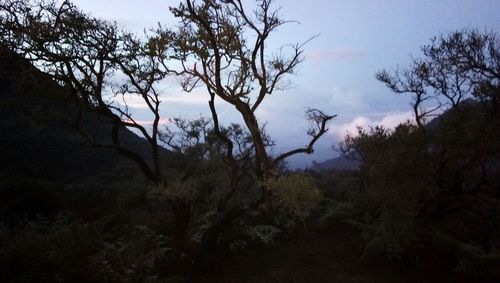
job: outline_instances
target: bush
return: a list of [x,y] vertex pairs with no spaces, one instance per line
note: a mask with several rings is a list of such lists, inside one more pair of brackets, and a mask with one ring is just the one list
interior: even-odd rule
[[294,222],[300,222],[304,223],[307,218],[318,205],[323,198],[322,194],[318,188],[314,184],[313,180],[307,176],[302,174],[294,174],[276,178],[268,181],[267,185],[269,190],[271,191],[278,201],[278,205],[283,208],[292,215]]

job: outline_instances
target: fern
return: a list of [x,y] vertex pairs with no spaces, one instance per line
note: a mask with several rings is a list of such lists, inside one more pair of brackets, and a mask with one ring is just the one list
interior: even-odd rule
[[270,225],[258,225],[254,226],[250,226],[245,229],[243,233],[243,234],[247,236],[252,240],[256,242],[259,242],[265,245],[274,245],[276,242],[277,237],[279,236],[282,231],[278,228],[276,226]]

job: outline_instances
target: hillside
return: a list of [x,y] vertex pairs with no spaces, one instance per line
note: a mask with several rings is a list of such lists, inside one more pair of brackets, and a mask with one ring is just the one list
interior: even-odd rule
[[[135,174],[137,170],[136,165],[111,149],[93,147],[85,138],[76,131],[74,126],[78,119],[77,115],[78,105],[66,91],[47,76],[34,68],[30,63],[5,49],[0,49],[0,56],[0,127],[1,137],[0,142],[0,158],[4,164],[0,176],[0,180],[17,179],[35,179],[61,183],[77,183],[85,179],[92,178],[96,181],[101,182],[114,178],[118,179]],[[82,125],[86,132],[100,144],[110,144],[110,124],[103,118],[95,114],[84,114]],[[142,155],[148,157],[149,153],[148,145],[138,136],[126,129],[121,129],[120,138],[126,147],[138,152]]]
[[352,160],[342,155],[322,162],[314,162],[312,168],[314,170],[354,170],[358,168],[360,163],[358,160]]

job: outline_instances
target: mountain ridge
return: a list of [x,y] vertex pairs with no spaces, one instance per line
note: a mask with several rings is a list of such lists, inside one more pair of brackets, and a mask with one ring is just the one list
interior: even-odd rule
[[[95,147],[74,129],[74,125],[78,118],[78,102],[72,98],[68,91],[54,81],[47,75],[37,69],[27,60],[14,53],[6,48],[0,47],[0,119],[1,145],[0,159],[4,165],[0,176],[1,180],[31,179],[67,183],[77,183],[90,178],[98,182],[111,178],[121,178],[125,175],[135,174],[139,171],[137,166],[130,160],[122,156],[112,149]],[[99,144],[111,144],[110,123],[106,118],[94,113],[84,113],[80,124]],[[119,134],[124,146],[138,153],[148,161],[151,155],[147,142],[123,126]],[[127,174],[119,173],[120,169],[129,173]]]

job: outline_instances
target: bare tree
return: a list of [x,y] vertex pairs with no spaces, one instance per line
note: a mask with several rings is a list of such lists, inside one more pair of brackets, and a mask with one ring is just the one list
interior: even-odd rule
[[[83,13],[68,0],[59,5],[53,0],[34,0],[30,1],[0,0],[1,44],[21,55],[68,90],[80,107],[80,111],[74,122],[74,128],[89,140],[94,146],[114,149],[120,154],[134,161],[145,176],[159,187],[174,191],[179,189],[163,176],[160,164],[159,147],[160,93],[157,86],[170,72],[167,65],[168,58],[169,33],[164,31],[151,37],[146,35],[144,40],[126,32],[120,31],[115,24],[100,20]],[[185,249],[189,226],[192,216],[191,202],[180,197],[176,191],[166,199],[174,215],[173,241],[179,256]],[[96,113],[111,123],[111,144],[102,144],[85,131],[81,124],[82,120],[88,113]],[[125,128],[136,129],[149,144],[152,160],[131,149],[125,147],[120,139],[120,130]],[[121,97],[124,102],[128,96],[138,97],[145,105],[153,117],[151,128],[147,128],[134,119],[126,104],[117,104]]]
[[182,61],[182,85],[186,91],[190,91],[199,84],[204,85],[210,96],[209,104],[216,134],[227,144],[228,160],[234,160],[232,153],[235,144],[220,130],[218,114],[215,105],[215,99],[221,99],[233,106],[240,114],[250,134],[255,152],[255,174],[260,179],[266,179],[272,176],[277,163],[294,154],[312,152],[314,143],[327,131],[325,124],[334,117],[317,110],[310,110],[308,116],[315,125],[314,129],[310,130],[311,141],[306,147],[285,153],[275,158],[268,152],[260,123],[255,113],[267,96],[278,90],[283,90],[287,86],[286,76],[294,74],[298,66],[302,61],[303,44],[293,44],[284,46],[275,53],[268,52],[266,43],[271,35],[286,22],[280,18],[278,10],[272,10],[272,0],[260,0],[254,13],[249,13],[241,0],[231,1],[212,0],[206,1],[187,0],[171,10],[182,21],[175,39],[176,57]]
[[[110,120],[112,144],[100,144],[93,140],[96,146],[113,148],[123,155],[135,161],[149,179],[170,192],[183,187],[182,181],[168,185],[160,167],[159,149],[160,99],[159,83],[170,74],[179,75],[183,88],[188,91],[203,83],[209,94],[209,106],[212,118],[209,136],[205,120],[199,124],[187,125],[178,120],[181,137],[187,144],[179,144],[175,134],[167,132],[163,136],[165,142],[182,153],[184,149],[206,142],[205,138],[218,137],[215,146],[224,145],[226,151],[221,151],[230,169],[228,191],[217,206],[217,213],[197,244],[207,250],[218,247],[222,234],[232,228],[234,218],[251,215],[256,205],[245,207],[229,205],[239,185],[239,180],[253,171],[250,182],[262,184],[273,175],[280,162],[293,154],[312,153],[314,144],[327,130],[327,122],[335,117],[312,108],[306,113],[312,124],[308,134],[312,137],[308,145],[273,157],[269,150],[274,144],[264,130],[264,124],[257,119],[256,112],[267,96],[287,86],[286,75],[294,74],[302,58],[302,44],[287,45],[275,53],[268,53],[266,43],[271,34],[284,23],[276,11],[271,10],[271,0],[260,0],[255,14],[248,14],[241,1],[187,1],[171,11],[180,19],[179,31],[174,34],[160,26],[152,36],[147,35],[145,40],[119,30],[115,24],[93,18],[77,9],[69,0],[57,5],[56,0],[0,0],[1,44],[23,56],[69,91],[81,107],[79,118],[75,122],[75,128],[92,140],[90,136],[82,131],[80,124],[82,116],[89,112],[98,113]],[[189,227],[193,217],[192,202],[173,192],[167,199],[175,218],[173,237],[179,257],[188,249]],[[136,129],[149,142],[152,158],[150,162],[143,156],[123,146],[118,132],[125,127]],[[154,118],[150,130],[136,121],[127,107],[116,103],[117,98],[130,96],[140,98]],[[241,114],[245,127],[234,125],[225,128],[221,125],[215,103],[216,98],[229,103]],[[181,66],[180,70],[171,70],[167,64],[175,59]]]
[[386,70],[379,71],[376,75],[376,78],[380,81],[385,83],[387,87],[397,94],[409,93],[413,95],[412,109],[413,109],[416,124],[421,127],[425,126],[426,119],[439,109],[440,109],[441,104],[437,98],[430,94],[426,82],[429,75],[429,68],[425,62],[415,60],[409,69],[401,70],[396,70],[394,75],[389,74]]
[[[157,41],[142,41],[128,33],[119,31],[116,24],[90,17],[81,11],[69,1],[65,1],[58,5],[56,1],[35,0],[31,1],[4,0],[0,2],[1,43],[30,61],[60,84],[68,89],[80,106],[80,111],[75,120],[75,128],[89,139],[95,146],[112,148],[137,163],[143,173],[152,181],[158,183],[165,182],[161,173],[157,140],[159,120],[160,94],[156,86],[167,74],[165,59],[157,50],[164,47]],[[107,118],[112,125],[111,130],[112,144],[99,144],[83,130],[80,124],[83,114],[93,111]],[[121,107],[113,98],[117,95],[138,95],[154,116],[151,130],[135,121],[127,107]],[[152,161],[148,162],[145,157],[125,147],[119,138],[119,131],[125,127],[133,128],[139,131],[151,146]],[[112,89],[113,81],[120,76],[124,77],[126,81],[118,88]]]
[[500,86],[500,41],[496,33],[482,33],[472,29],[465,29],[460,31],[449,33],[431,39],[431,43],[422,47],[423,57],[412,62],[408,68],[401,70],[396,70],[392,76],[387,70],[378,71],[376,78],[387,85],[394,93],[411,93],[414,98],[413,106],[416,123],[420,126],[424,125],[427,117],[433,115],[436,110],[456,107],[465,99],[474,97],[489,100],[498,108],[498,90]]

